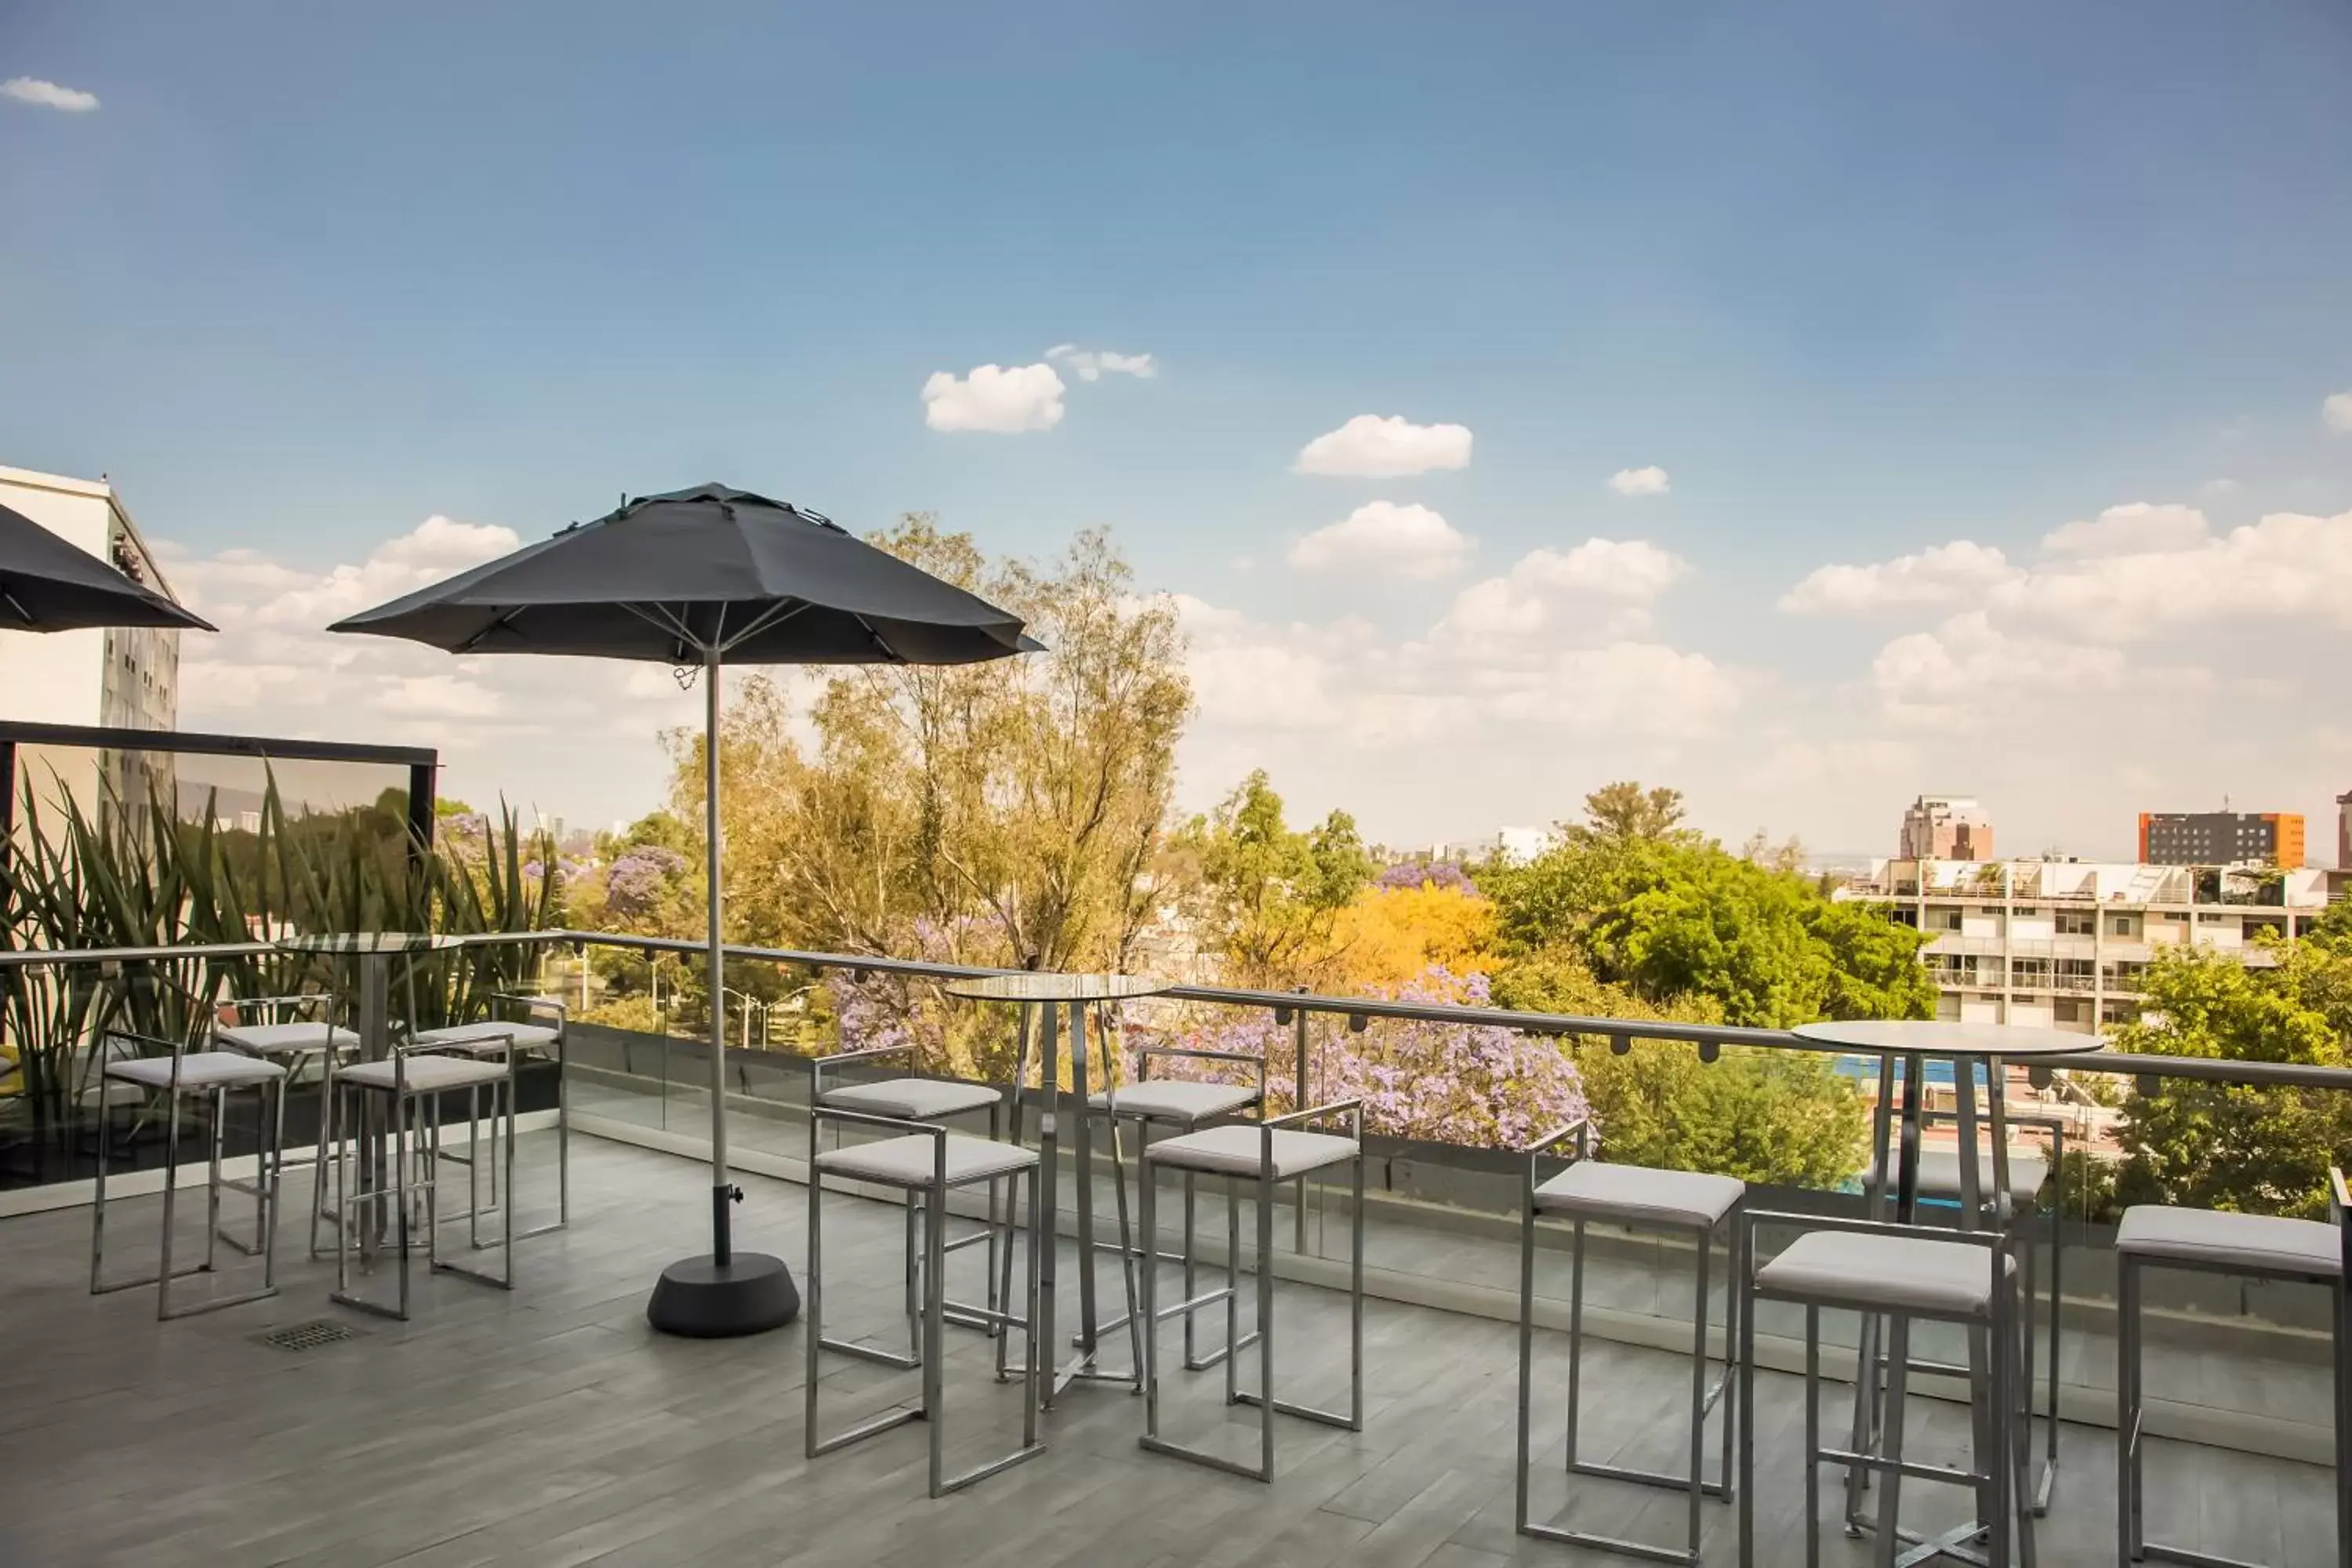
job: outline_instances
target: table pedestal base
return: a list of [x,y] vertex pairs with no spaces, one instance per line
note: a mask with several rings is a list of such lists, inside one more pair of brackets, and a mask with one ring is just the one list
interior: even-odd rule
[[677,1336],[702,1338],[736,1337],[768,1331],[789,1324],[800,1312],[800,1296],[784,1262],[776,1257],[754,1253],[737,1253],[723,1266],[709,1255],[680,1260],[665,1268],[647,1304],[646,1318],[655,1330]]

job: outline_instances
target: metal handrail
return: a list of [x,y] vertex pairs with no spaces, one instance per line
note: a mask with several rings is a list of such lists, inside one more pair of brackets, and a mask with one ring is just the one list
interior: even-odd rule
[[[1503,1027],[1538,1036],[1590,1035],[1615,1040],[1666,1040],[1709,1047],[1731,1046],[1866,1056],[1776,1029],[1527,1012],[1463,1005],[1212,986],[1177,985],[1159,994],[1174,1000],[1291,1013],[1340,1016],[1354,1021],[1377,1018]],[[2039,1058],[2034,1065],[2152,1079],[2173,1079],[2352,1091],[2352,1068],[2204,1058],[2100,1052]],[[730,944],[721,951],[730,960],[789,963],[814,968],[894,973],[940,980],[975,978],[1019,971],[888,957]],[[74,950],[26,949],[0,951],[0,970],[177,959],[247,957],[280,952],[274,942],[249,942],[165,947]],[[460,938],[460,945],[548,944],[593,945],[700,956],[707,951],[699,941],[568,930],[488,933]]]

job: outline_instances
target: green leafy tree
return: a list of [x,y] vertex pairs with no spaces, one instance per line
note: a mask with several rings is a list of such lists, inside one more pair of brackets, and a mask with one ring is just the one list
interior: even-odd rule
[[1561,836],[1568,840],[1606,844],[1698,842],[1701,835],[1682,826],[1686,812],[1679,790],[1662,786],[1645,790],[1635,781],[1620,781],[1606,785],[1585,797],[1586,823],[1562,827]]
[[[1567,1047],[1579,1068],[1606,1158],[1657,1168],[1714,1171],[1758,1183],[1834,1188],[1864,1163],[1867,1110],[1853,1083],[1837,1076],[1827,1058],[1811,1053],[1728,1049],[1710,1064],[1690,1044],[1635,1039],[1621,1053],[1602,1037],[1578,1037]],[[1516,960],[1495,976],[1494,995],[1499,1005],[1516,1009],[1619,1018],[1720,1022],[1720,1010],[1711,998],[1690,994],[1662,1005],[1598,979],[1573,949],[1552,948]]]
[[[2166,1079],[2151,1096],[2134,1092],[2126,1101],[2123,1142],[2127,1157],[2117,1184],[2121,1202],[2157,1202],[2251,1212],[2315,1215],[2325,1212],[2327,1168],[2352,1154],[2352,1110],[2337,1093]],[[2126,1052],[2332,1067],[2347,1066],[2347,1038],[2352,1035],[2352,937],[2327,928],[2277,953],[2275,966],[2252,967],[2226,955],[2193,951],[2160,954],[2145,973],[2141,1019],[2116,1030],[2114,1043]]]
[[1307,980],[1332,957],[1332,936],[1339,914],[1370,881],[1374,868],[1351,816],[1337,809],[1314,827],[1302,831],[1287,826],[1281,798],[1262,769],[1252,773],[1215,810],[1185,825],[1177,837],[1176,855],[1192,867],[1198,882],[1193,899],[1210,941],[1224,954],[1239,983],[1249,985],[1285,985]]
[[1563,830],[1554,847],[1522,868],[1487,868],[1481,884],[1496,903],[1497,930],[1507,948],[1524,954],[1562,945],[1574,949],[1599,977],[1655,1005],[1702,997],[1725,1022],[1780,1028],[1825,1017],[1924,1017],[1932,1016],[1936,993],[1916,955],[1923,935],[1891,921],[1879,906],[1834,902],[1796,868],[1801,851],[1739,857],[1682,826],[1677,793],[1620,783],[1588,797],[1588,823]]

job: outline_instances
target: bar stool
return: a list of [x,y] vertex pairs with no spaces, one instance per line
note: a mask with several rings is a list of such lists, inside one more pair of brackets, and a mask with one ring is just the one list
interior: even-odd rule
[[[518,1018],[495,1018],[415,1031],[408,1039],[417,1048],[439,1053],[488,1058],[501,1055],[510,1040],[518,1061],[533,1056],[554,1062],[557,1072],[558,1217],[514,1233],[519,1242],[569,1227],[568,1008],[552,998],[520,994],[499,993],[488,1000],[522,1015]],[[469,1092],[467,1153],[443,1153],[442,1159],[468,1167],[469,1210],[479,1206],[472,1174],[480,1110],[480,1089]],[[491,1204],[499,1204],[498,1140],[493,1123],[489,1173]]]
[[[1160,1141],[1140,1151],[1140,1226],[1146,1247],[1157,1246],[1155,1168],[1225,1176],[1228,1268],[1238,1271],[1240,1250],[1237,1177],[1254,1181],[1256,1209],[1256,1325],[1248,1337],[1238,1332],[1237,1292],[1228,1291],[1226,1304],[1225,1404],[1253,1405],[1260,1410],[1259,1462],[1254,1467],[1160,1437],[1158,1366],[1157,1268],[1143,1269],[1141,1309],[1145,1424],[1141,1447],[1264,1482],[1274,1479],[1274,1416],[1278,1413],[1356,1431],[1362,1430],[1364,1209],[1360,1100],[1349,1099],[1248,1124],[1228,1124]],[[1273,1272],[1275,1194],[1277,1185],[1344,1163],[1351,1168],[1350,1399],[1345,1415],[1278,1399],[1274,1393],[1275,1335]],[[1239,1353],[1254,1342],[1259,1351],[1259,1388],[1255,1393],[1238,1388]],[[1349,1128],[1345,1136],[1303,1131],[1307,1125],[1343,1119]]]
[[[1580,1120],[1557,1129],[1529,1147],[1521,1231],[1516,1522],[1519,1532],[1546,1540],[1682,1564],[1698,1563],[1704,1496],[1730,1500],[1733,1492],[1733,1413],[1724,1409],[1719,1480],[1708,1484],[1703,1475],[1706,1418],[1730,1394],[1738,1291],[1727,1290],[1724,1371],[1710,1385],[1707,1374],[1709,1273],[1713,1239],[1745,1203],[1746,1184],[1735,1178],[1700,1173],[1648,1169],[1591,1160],[1590,1121]],[[1690,1236],[1696,1254],[1688,1471],[1680,1476],[1580,1459],[1578,1453],[1586,1225],[1594,1221]],[[1566,1468],[1573,1473],[1685,1490],[1688,1500],[1686,1545],[1677,1548],[1530,1522],[1528,1477],[1533,1373],[1532,1339],[1536,1221],[1539,1214],[1566,1215],[1573,1219]],[[1577,1142],[1572,1164],[1538,1185],[1538,1159],[1571,1136]]]
[[[812,1120],[879,1129],[898,1135],[813,1153],[809,1171],[808,1259],[805,1284],[805,1456],[813,1459],[917,1419],[929,1426],[928,1488],[933,1499],[969,1486],[1043,1452],[1037,1430],[1042,1376],[1050,1374],[1047,1353],[1040,1344],[1042,1259],[1053,1238],[1047,1230],[1042,1183],[1033,1178],[1044,1154],[1013,1144],[957,1134],[936,1125],[909,1126],[902,1120],[820,1105],[812,1105]],[[923,1374],[920,1405],[894,1410],[828,1438],[819,1436],[820,1351],[837,1347],[823,1336],[822,1198],[827,1174],[897,1187],[908,1192],[910,1206],[919,1195],[928,1216],[919,1364]],[[997,1330],[1023,1329],[1026,1361],[1022,1381],[1023,1434],[1021,1447],[953,1477],[945,1474],[942,1334],[945,1322],[945,1205],[948,1191],[1023,1171],[1031,1172],[1026,1300],[1023,1316],[989,1312]],[[1043,1139],[1049,1152],[1054,1134],[1049,1120]]]
[[[903,1125],[900,1131],[986,1110],[988,1141],[1002,1140],[1003,1096],[992,1087],[954,1079],[904,1077],[825,1088],[825,1074],[849,1065],[909,1055],[914,1047],[908,1044],[836,1051],[811,1059],[811,1105],[857,1112]],[[1000,1209],[1007,1215],[1018,1209],[1019,1170],[988,1182],[989,1216],[982,1228],[942,1242],[942,1256],[979,1244],[987,1247],[985,1301],[979,1310],[950,1300],[945,1308],[948,1322],[981,1329],[1001,1339],[994,1317],[1011,1293],[1011,1251],[999,1248]],[[923,1248],[918,1231],[927,1211],[908,1191],[905,1224],[905,1308],[908,1348],[902,1353],[849,1342],[830,1342],[825,1348],[907,1370],[921,1363],[919,1327]],[[818,1154],[818,1121],[811,1115],[809,1159],[813,1169]],[[999,1289],[999,1258],[1006,1273]]]
[[[226,1051],[188,1052],[183,1042],[165,1042],[109,1029],[101,1045],[102,1083],[128,1085],[144,1099],[162,1096],[166,1127],[163,1224],[158,1273],[152,1276],[110,1282],[102,1279],[102,1256],[112,1117],[102,1089],[100,1099],[97,1172],[92,1215],[90,1291],[94,1296],[152,1284],[158,1288],[158,1321],[191,1316],[273,1297],[278,1293],[274,1273],[286,1069],[277,1064]],[[223,1140],[230,1094],[243,1090],[256,1093],[259,1125],[277,1130],[266,1151],[257,1151],[256,1187],[262,1194],[257,1218],[256,1247],[263,1260],[263,1285],[255,1290],[181,1306],[172,1302],[172,1281],[215,1268],[223,1173]],[[176,1270],[172,1266],[182,1099],[195,1099],[207,1108],[209,1155],[205,1258],[202,1265]],[[109,1058],[113,1047],[156,1047],[169,1054]]]
[[[1882,1568],[1922,1560],[1986,1535],[1983,1561],[1992,1568],[2034,1568],[2034,1536],[2024,1481],[2029,1462],[2018,1432],[2026,1418],[2017,1371],[2020,1349],[2015,1266],[2000,1232],[1972,1232],[1751,1210],[1741,1224],[1738,1418],[1740,1422],[1738,1519],[1741,1568],[1754,1564],[1754,1308],[1758,1300],[1782,1300],[1804,1306],[1804,1507],[1807,1568],[1820,1563],[1820,1466],[1828,1462],[1883,1478],[1875,1521],[1853,1521],[1874,1533],[1874,1560]],[[1975,1438],[1969,1469],[1926,1465],[1903,1458],[1905,1405],[1911,1366],[1909,1339],[1914,1320],[1953,1322],[1967,1330]],[[1890,1321],[1886,1415],[1876,1447],[1824,1448],[1820,1431],[1820,1312],[1824,1307],[1885,1316]],[[1978,1499],[1978,1519],[1940,1537],[1927,1538],[1899,1526],[1900,1482],[1906,1478],[1971,1487]],[[1767,1265],[1755,1265],[1755,1231],[1765,1224],[1806,1229]]]
[[2347,1279],[2352,1279],[2352,1196],[2341,1170],[2330,1170],[2329,1222],[2155,1205],[2134,1205],[2122,1215],[2115,1244],[2118,1260],[2118,1522],[2122,1558],[2128,1563],[2153,1560],[2217,1568],[2252,1568],[2243,1563],[2147,1540],[2144,1519],[2144,1390],[2141,1332],[2143,1272],[2153,1267],[2247,1279],[2281,1280],[2326,1286],[2331,1294],[2338,1565],[2352,1568],[2352,1368],[2347,1368],[2352,1298],[2347,1298]]
[[[288,1090],[310,1069],[318,1071],[318,1139],[309,1160],[291,1162],[296,1167],[308,1163],[314,1173],[309,1254],[314,1259],[320,1256],[319,1230],[322,1216],[331,1223],[325,1198],[328,1057],[340,1058],[358,1052],[362,1042],[358,1035],[331,1022],[338,999],[324,992],[238,999],[232,1003],[239,1021],[234,1025],[215,1024],[209,1033],[215,1047],[280,1064],[288,1072]],[[284,1093],[279,1094],[278,1138],[282,1142]],[[294,1016],[307,1011],[319,1016],[308,1020]],[[243,1251],[233,1236],[221,1238]]]
[[[2035,1148],[2012,1144],[2007,1157],[2011,1191],[1997,1205],[1998,1226],[2011,1234],[2021,1268],[2020,1295],[2025,1322],[2021,1382],[2030,1399],[2035,1379],[2041,1316],[2037,1232],[2045,1217],[2050,1262],[2047,1292],[2047,1385],[2043,1458],[2035,1480],[2032,1505],[2037,1516],[2048,1514],[2059,1463],[2058,1444],[2063,1251],[2065,1121],[2061,1118],[2008,1111],[2003,1118],[2006,1128],[2044,1131],[2052,1141],[2047,1157]],[[1958,1205],[1964,1192],[1958,1151],[1923,1148],[1917,1169],[1917,1196],[1923,1201]],[[1875,1216],[1890,1197],[1885,1140],[1882,1134],[1880,1157],[1864,1175],[1868,1212]],[[1857,1357],[1871,1360],[1870,1389],[1878,1389],[1885,1358],[1877,1352],[1875,1321],[1866,1325]],[[1950,1124],[1959,1120],[1954,1111],[1924,1111],[1922,1125]],[[2054,1172],[2059,1179],[2049,1208],[2042,1207],[2041,1192]],[[1964,1374],[1965,1370],[1915,1361],[1912,1369]],[[1980,1147],[1979,1171],[1988,1176],[1994,1163],[1988,1150]],[[1871,1405],[1869,1441],[1875,1438],[1875,1404]],[[1858,1496],[1867,1479],[1859,1476],[1852,1495]]]
[[[448,1273],[506,1290],[513,1289],[513,1203],[502,1205],[503,1235],[494,1246],[504,1253],[503,1272],[495,1274],[443,1259],[437,1251],[440,1219],[437,1205],[441,1098],[450,1091],[492,1089],[494,1122],[503,1103],[506,1187],[512,1187],[516,1077],[510,1043],[499,1060],[434,1053],[416,1047],[396,1047],[385,1058],[331,1068],[327,1140],[335,1149],[338,1203],[336,1279],[332,1301],[405,1322],[410,1316],[412,1204],[420,1205],[429,1273]],[[388,1198],[394,1216],[397,1259],[397,1300],[392,1307],[353,1294],[349,1277],[354,1231],[358,1231],[362,1259],[373,1256],[376,1223],[353,1212]],[[362,1101],[374,1100],[389,1131],[392,1185],[353,1188],[346,1164],[352,1138],[342,1135],[347,1118],[363,1127]],[[421,1167],[412,1178],[412,1159]]]
[[[1202,1124],[1264,1107],[1265,1066],[1263,1055],[1181,1047],[1149,1047],[1137,1050],[1137,1082],[1090,1096],[1087,1113],[1110,1119],[1115,1185],[1126,1291],[1127,1314],[1101,1326],[1105,1334],[1133,1324],[1138,1309],[1135,1261],[1150,1270],[1166,1261],[1182,1265],[1183,1300],[1160,1310],[1161,1321],[1181,1314],[1184,1330],[1183,1368],[1191,1372],[1213,1369],[1231,1352],[1230,1344],[1202,1357],[1196,1353],[1195,1316],[1198,1310],[1231,1299],[1235,1273],[1229,1255],[1224,1286],[1197,1294],[1196,1171],[1182,1171],[1183,1204],[1181,1249],[1174,1255],[1159,1251],[1154,1237],[1148,1247],[1138,1247],[1129,1221],[1121,1122],[1133,1126],[1139,1152],[1150,1146],[1152,1127],[1171,1128],[1185,1134],[1199,1130]],[[1239,1063],[1256,1068],[1254,1085],[1149,1079],[1150,1062],[1158,1058]],[[1141,1377],[1139,1333],[1129,1329],[1138,1379]]]

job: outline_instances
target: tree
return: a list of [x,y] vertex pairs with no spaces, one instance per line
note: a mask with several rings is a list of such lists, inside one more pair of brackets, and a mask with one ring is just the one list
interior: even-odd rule
[[[986,559],[969,536],[944,531],[928,516],[911,516],[871,542],[1024,616],[1048,651],[965,667],[863,666],[826,678],[802,718],[793,686],[764,674],[744,681],[721,731],[730,936],[740,941],[875,954],[924,950],[951,962],[1053,968],[1119,968],[1154,908],[1147,871],[1158,853],[1174,774],[1174,754],[1192,701],[1173,606],[1136,594],[1128,566],[1101,532],[1083,533],[1049,566]],[[702,818],[702,737],[683,731],[673,736],[673,810],[689,823]]]
[[1698,837],[1694,831],[1680,826],[1686,814],[1679,790],[1662,786],[1644,791],[1636,781],[1618,781],[1587,795],[1585,802],[1587,823],[1561,828],[1563,837],[1611,843],[1693,841]]
[[1407,887],[1367,887],[1338,914],[1331,931],[1327,982],[1350,992],[1386,991],[1417,982],[1433,968],[1456,975],[1490,973],[1496,964],[1493,906],[1466,888],[1443,886],[1432,881]]
[[1892,921],[1882,906],[1834,902],[1799,873],[1729,854],[1718,845],[1675,827],[1663,808],[1649,818],[1658,834],[1622,833],[1597,826],[1564,835],[1560,843],[1526,866],[1488,871],[1484,883],[1496,904],[1497,929],[1506,946],[1523,953],[1564,944],[1577,952],[1596,975],[1656,1005],[1693,995],[1707,998],[1727,1023],[1780,1028],[1828,1017],[1925,1017],[1933,1016],[1935,992],[1916,956],[1923,934]]
[[[1567,1049],[1577,1067],[1606,1158],[1656,1168],[1713,1171],[1758,1183],[1834,1188],[1864,1163],[1868,1114],[1853,1084],[1837,1075],[1827,1058],[1810,1052],[1726,1049],[1714,1063],[1703,1062],[1696,1047],[1677,1041],[1636,1039],[1621,1054],[1603,1036],[1574,1037]],[[1554,948],[1514,961],[1496,976],[1493,994],[1499,1005],[1515,1009],[1613,1018],[1719,1022],[1719,1011],[1709,999],[1688,994],[1663,1006],[1598,979],[1573,949]]]
[[[1312,1091],[1317,1101],[1360,1099],[1368,1131],[1480,1148],[1517,1149],[1559,1123],[1586,1114],[1575,1066],[1549,1042],[1499,1025],[1440,1023],[1416,1019],[1383,1019],[1363,1031],[1319,1031],[1311,1053]],[[1221,1011],[1195,1028],[1130,1027],[1128,1045],[1172,1045],[1260,1056],[1265,1060],[1267,1110],[1276,1115],[1297,1108],[1297,1093],[1289,1031],[1262,1010]],[[1486,979],[1433,972],[1398,990],[1404,1000],[1478,1007],[1490,1000]],[[1164,1058],[1154,1064],[1154,1074],[1222,1081],[1231,1078],[1234,1064]]]
[[1350,815],[1336,809],[1314,828],[1301,832],[1287,826],[1281,798],[1262,769],[1252,773],[1215,810],[1187,824],[1179,835],[1178,850],[1195,868],[1197,913],[1208,943],[1223,955],[1243,985],[1278,986],[1306,982],[1331,963],[1339,916],[1370,879],[1373,868]]
[[[2327,1168],[2352,1154],[2352,1109],[2340,1093],[2166,1079],[2153,1095],[2132,1094],[2126,1103],[2123,1142],[2127,1159],[2118,1179],[2118,1200],[2304,1215],[2325,1214]],[[2114,1043],[2126,1052],[2336,1067],[2346,1066],[2347,1035],[2352,1035],[2352,944],[2328,928],[2275,953],[2275,967],[2252,967],[2226,955],[2191,950],[2160,954],[2145,972],[2141,1018],[2115,1031]]]

